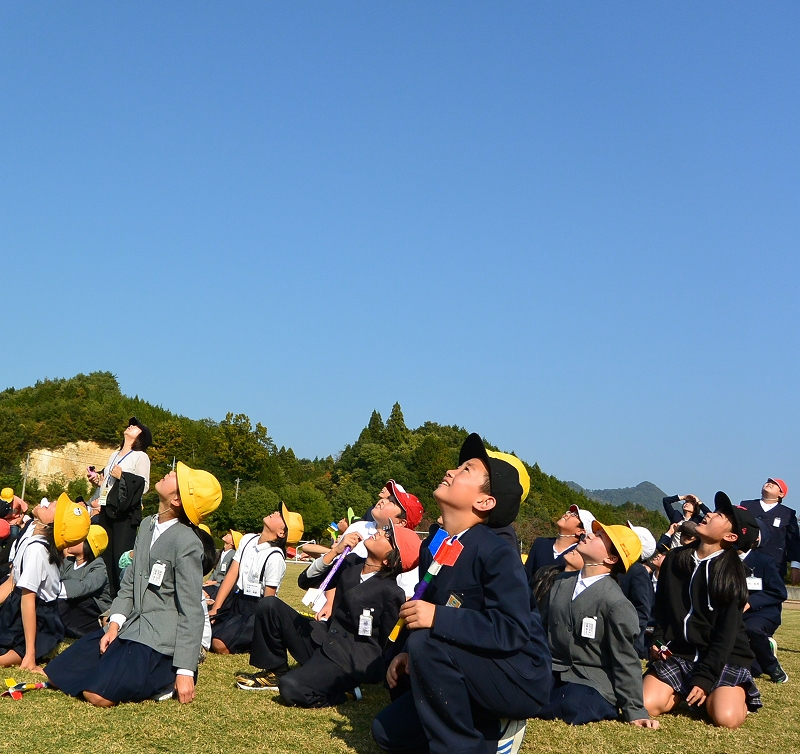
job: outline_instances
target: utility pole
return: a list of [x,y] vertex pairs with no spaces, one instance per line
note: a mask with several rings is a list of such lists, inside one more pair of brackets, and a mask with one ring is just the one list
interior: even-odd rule
[[175,469],[176,462],[176,458],[177,457],[173,456],[172,469],[173,472]]
[[235,500],[236,501],[238,501],[239,488],[240,480],[239,478],[236,478],[235,483],[236,481]]
[[22,491],[20,497],[24,500],[26,486],[28,473],[29,464],[30,456],[30,452],[28,452],[26,458],[25,469],[23,481]]

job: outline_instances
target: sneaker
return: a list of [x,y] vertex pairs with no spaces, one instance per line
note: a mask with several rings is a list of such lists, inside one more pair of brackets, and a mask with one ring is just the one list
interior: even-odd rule
[[776,641],[773,637],[769,637],[768,640],[772,654],[777,658],[777,656],[778,646]]
[[350,691],[346,692],[346,696],[348,701],[353,701],[360,702],[363,698],[363,694],[359,686],[357,686]]
[[501,733],[497,746],[497,754],[518,754],[524,738],[526,730],[527,720],[520,720],[500,719]]
[[778,663],[776,667],[769,675],[771,681],[775,683],[784,683],[788,682],[789,678],[787,673],[783,669],[779,663]]
[[258,690],[279,691],[278,684],[281,676],[272,671],[260,670],[254,673],[241,673],[236,675],[236,684],[239,689],[246,690]]
[[164,687],[160,690],[150,697],[152,701],[160,702],[169,700],[173,698],[175,693],[174,682]]

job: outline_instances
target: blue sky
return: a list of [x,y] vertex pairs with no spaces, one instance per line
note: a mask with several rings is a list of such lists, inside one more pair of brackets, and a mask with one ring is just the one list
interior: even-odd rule
[[398,400],[411,427],[428,420],[465,426],[559,477],[593,488],[633,485],[647,478],[671,493],[756,495],[766,475],[783,476],[797,490],[799,336],[796,297],[800,280],[799,5],[795,3],[169,3],[7,3],[0,7],[0,248],[4,301],[0,323],[0,388],[102,369],[117,374],[123,390],[196,419],[243,411],[304,457],[334,453],[355,438],[375,407],[385,416]]

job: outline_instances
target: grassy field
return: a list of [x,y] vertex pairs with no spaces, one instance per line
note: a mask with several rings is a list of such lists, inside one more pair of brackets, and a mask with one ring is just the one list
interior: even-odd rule
[[[197,699],[191,704],[145,702],[103,710],[50,690],[29,692],[22,701],[0,700],[5,752],[68,754],[132,752],[166,752],[208,754],[243,754],[251,752],[326,754],[337,752],[378,753],[369,733],[371,718],[388,702],[385,690],[375,687],[366,687],[364,700],[322,710],[303,710],[284,707],[276,693],[238,691],[231,680],[234,672],[247,667],[247,656],[210,656],[201,668]],[[746,754],[759,751],[800,752],[800,628],[800,611],[786,610],[783,625],[777,635],[781,662],[792,680],[778,687],[764,677],[758,682],[766,706],[735,733],[716,729],[685,707],[677,714],[663,717],[658,731],[642,731],[621,723],[600,723],[573,728],[558,722],[530,721],[522,751],[561,754],[566,751],[618,754],[684,752]],[[280,594],[292,604],[299,605],[301,594],[295,585],[299,566],[291,565]],[[19,681],[38,679],[26,672],[8,672]]]

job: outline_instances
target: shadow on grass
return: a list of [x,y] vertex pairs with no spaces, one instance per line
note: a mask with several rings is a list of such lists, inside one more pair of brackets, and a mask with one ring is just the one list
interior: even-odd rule
[[334,720],[334,725],[331,731],[331,736],[339,739],[358,754],[382,754],[382,750],[378,748],[372,737],[371,730],[372,720],[389,702],[388,694],[382,687],[374,686],[361,686],[364,697],[360,702],[349,701],[336,707],[339,718]]

